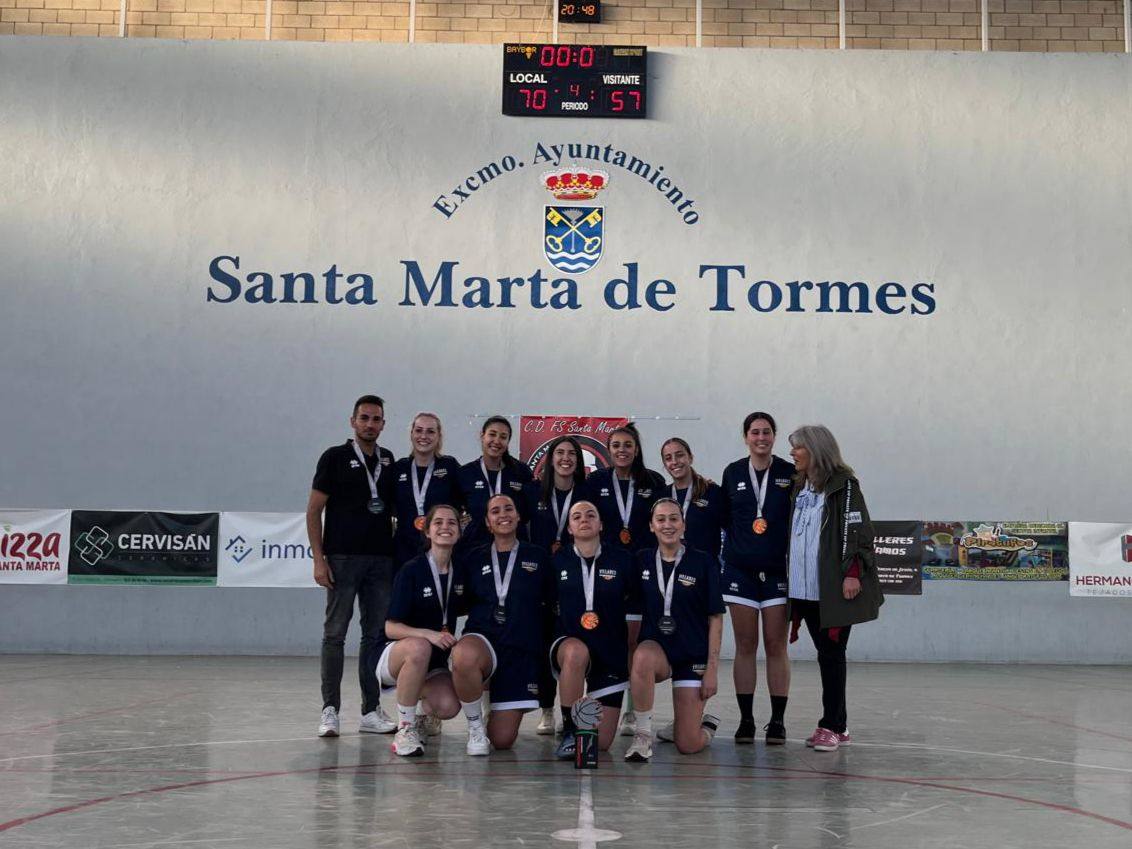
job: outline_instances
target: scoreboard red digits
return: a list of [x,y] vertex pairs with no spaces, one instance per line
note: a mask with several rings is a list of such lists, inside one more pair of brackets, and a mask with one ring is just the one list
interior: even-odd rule
[[513,116],[646,118],[647,48],[642,46],[551,44],[504,44],[502,107],[503,114]]

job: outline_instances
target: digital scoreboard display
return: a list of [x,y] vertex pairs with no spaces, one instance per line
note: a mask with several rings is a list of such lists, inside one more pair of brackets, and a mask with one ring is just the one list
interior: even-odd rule
[[560,0],[558,7],[558,20],[563,23],[573,23],[596,24],[601,23],[601,5],[600,0]]
[[504,44],[502,114],[512,116],[646,118],[647,47],[642,46],[556,44]]

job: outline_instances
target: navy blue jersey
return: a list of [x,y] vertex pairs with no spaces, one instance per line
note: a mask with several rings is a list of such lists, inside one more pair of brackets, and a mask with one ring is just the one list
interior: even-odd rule
[[655,499],[665,496],[666,488],[662,477],[654,471],[646,470],[650,481],[649,486],[635,489],[634,499],[629,518],[630,543],[626,545],[619,540],[623,524],[613,486],[621,486],[623,500],[627,503],[627,482],[617,480],[613,468],[595,470],[587,479],[592,501],[597,505],[602,523],[602,547],[618,548],[636,552],[645,547],[656,545],[656,539],[649,528],[650,508]]
[[[327,449],[319,459],[311,488],[327,495],[323,535],[323,550],[326,555],[392,555],[392,508],[393,492],[391,468],[394,462],[393,454],[380,446],[373,457],[365,458],[365,465],[358,461],[351,439],[343,444]],[[372,497],[367,478],[372,478],[378,463],[382,464],[382,472],[377,484],[378,496],[386,503],[382,514],[370,513],[367,506]]]
[[479,458],[460,467],[458,475],[459,488],[465,508],[472,520],[462,533],[459,547],[462,552],[468,552],[477,547],[490,543],[492,538],[484,522],[488,501],[496,491],[499,473],[503,476],[501,494],[508,494],[513,497],[523,522],[527,521],[524,487],[531,481],[532,475],[527,465],[517,462],[504,465],[500,472],[488,471],[490,483],[484,477]]
[[[394,538],[395,564],[399,566],[423,551],[423,538],[420,530],[415,527],[415,521],[418,515],[410,474],[416,474],[418,487],[422,486],[425,468],[415,466],[412,456],[399,459],[393,466],[391,476],[394,492],[394,501],[397,526]],[[460,510],[463,501],[458,479],[461,464],[453,457],[440,455],[436,460],[425,496],[424,513],[437,504],[448,504]]]
[[649,548],[636,553],[635,570],[639,583],[642,600],[643,615],[640,640],[654,640],[662,646],[671,665],[704,663],[708,655],[708,639],[709,617],[726,611],[721,591],[720,569],[718,561],[702,551],[687,547],[679,564],[674,587],[671,614],[676,619],[676,631],[670,635],[661,634],[657,624],[664,611],[664,598],[657,583],[655,557],[657,548]]
[[572,547],[560,549],[552,562],[558,616],[554,637],[575,637],[586,644],[593,658],[605,669],[628,672],[628,633],[625,615],[641,613],[640,591],[631,555],[625,550],[602,548],[597,559],[594,583],[594,611],[600,616],[597,629],[587,630],[581,626],[581,617],[586,611],[584,581],[580,559]]
[[[555,489],[553,493],[561,515],[565,518],[561,535],[558,534],[554,511],[549,503],[542,505],[542,483],[536,479],[531,481],[525,488],[527,499],[527,514],[529,518],[528,535],[531,542],[551,552],[556,538],[563,548],[569,549],[574,542],[568,528],[568,520],[565,516],[569,511],[563,508],[567,492]],[[575,484],[570,501],[571,506],[583,501],[592,501],[587,483]]]
[[[398,572],[395,578],[386,619],[412,627],[440,631],[446,623],[448,630],[454,634],[459,613],[464,605],[465,580],[462,574],[452,565],[447,574],[440,575],[442,596],[438,598],[427,556],[423,554],[410,559]],[[449,580],[454,581],[448,599],[447,623],[442,621],[441,602]]]
[[[477,548],[464,559],[459,572],[464,578],[464,602],[468,617],[464,633],[472,632],[484,635],[496,646],[509,646],[530,651],[545,650],[544,625],[553,601],[553,575],[548,554],[541,548],[527,542],[519,542],[517,558],[505,604],[506,620],[502,626],[492,617],[498,601],[492,571],[491,544]],[[508,553],[500,553],[499,560],[501,578],[507,571]]]
[[[686,527],[684,537],[686,545],[703,551],[718,559],[722,545],[722,531],[727,527],[728,509],[728,501],[722,489],[714,483],[709,483],[705,492],[700,498],[691,500],[685,516]],[[678,489],[673,496],[673,485],[669,485],[663,494],[674,498],[683,507],[688,489]]]
[[753,525],[757,515],[757,504],[749,470],[749,458],[740,459],[728,465],[723,474],[722,488],[728,500],[730,514],[723,554],[724,559],[732,568],[770,572],[777,575],[785,572],[789,541],[791,510],[790,498],[795,469],[792,463],[775,456],[766,473],[770,476],[762,516],[767,522],[767,531],[761,535],[754,532]]

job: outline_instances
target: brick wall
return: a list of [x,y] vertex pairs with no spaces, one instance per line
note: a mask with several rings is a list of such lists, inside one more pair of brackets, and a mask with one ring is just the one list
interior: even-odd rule
[[[1121,0],[988,0],[992,50],[1123,52],[1124,38]],[[848,47],[872,49],[979,50],[981,46],[979,0],[846,0]],[[837,0],[703,0],[703,45],[719,47],[837,48]],[[274,0],[271,38],[281,40],[356,41],[408,41],[409,3],[372,0]],[[487,1],[478,3],[417,3],[415,39],[421,42],[474,43],[551,39],[553,6],[549,2]],[[128,0],[127,31],[130,37],[213,39],[263,39],[265,20],[265,0]],[[695,46],[695,0],[608,0],[603,6],[603,24],[595,26],[561,24],[559,40],[673,46]],[[0,0],[0,34],[33,35],[118,36],[120,0]]]

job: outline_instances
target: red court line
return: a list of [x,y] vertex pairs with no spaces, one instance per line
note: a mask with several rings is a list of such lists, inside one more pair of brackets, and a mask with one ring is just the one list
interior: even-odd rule
[[[821,777],[903,784],[1006,800],[1090,818],[1132,832],[1131,823],[1079,808],[1016,795],[909,777],[875,776],[829,771],[757,766],[752,768],[801,773],[795,776],[722,776],[712,773],[659,775],[649,769],[609,776],[614,779],[726,780],[811,780]],[[248,780],[386,766],[397,761],[388,762],[265,772],[173,784],[105,796],[14,819],[0,824],[0,833],[46,818],[83,809],[110,802],[184,789]],[[407,765],[406,773],[438,770],[446,765],[438,763]],[[493,769],[489,773],[494,777],[531,777],[529,770],[509,772]],[[536,759],[534,763],[551,763],[555,759]]]
[[16,730],[0,731],[0,735],[21,735],[39,732],[62,725],[86,720],[91,718],[125,712],[140,707],[163,703],[191,695],[191,692],[183,692],[160,698],[147,700],[126,705],[60,719]]
[[979,706],[992,708],[1027,718],[1036,719],[1069,728],[1132,743],[1132,737],[1125,736],[1079,725],[1066,721],[1038,714],[1034,714],[1004,706],[978,702],[971,702]]

